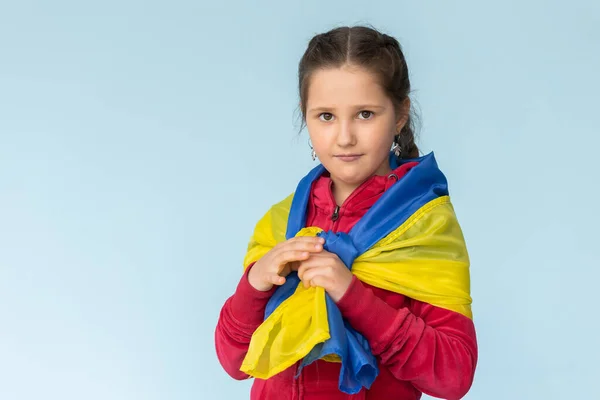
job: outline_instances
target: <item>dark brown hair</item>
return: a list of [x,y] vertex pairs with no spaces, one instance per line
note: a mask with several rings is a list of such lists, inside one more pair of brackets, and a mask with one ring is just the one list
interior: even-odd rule
[[[399,42],[393,37],[382,33],[372,28],[363,26],[340,27],[315,36],[311,39],[298,67],[300,103],[303,122],[302,129],[306,122],[306,106],[308,89],[311,75],[315,70],[325,68],[338,68],[346,65],[350,65],[364,68],[377,76],[381,85],[395,106],[397,111],[401,111],[401,103],[409,96],[411,89],[407,64]],[[419,151],[415,143],[414,124],[415,115],[411,108],[407,122],[402,130],[395,140],[401,147],[400,158],[413,158],[418,157]]]

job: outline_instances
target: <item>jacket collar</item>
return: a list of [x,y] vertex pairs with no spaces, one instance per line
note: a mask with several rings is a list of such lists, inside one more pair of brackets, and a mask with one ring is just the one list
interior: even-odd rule
[[[416,162],[403,164],[395,169],[388,175],[375,175],[370,177],[357,188],[352,193],[340,207],[343,208],[346,215],[350,215],[356,213],[363,215],[365,211],[372,207],[382,194],[400,179],[412,168],[419,163]],[[320,177],[315,180],[312,187],[311,203],[318,209],[328,213],[336,207],[336,203],[333,195],[333,182],[328,172],[326,170]]]

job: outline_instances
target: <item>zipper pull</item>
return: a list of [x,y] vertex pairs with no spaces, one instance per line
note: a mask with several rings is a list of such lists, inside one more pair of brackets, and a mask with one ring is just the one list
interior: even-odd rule
[[334,221],[336,221],[339,217],[339,213],[340,207],[336,205],[335,209],[334,210],[332,217],[331,215],[331,220]]

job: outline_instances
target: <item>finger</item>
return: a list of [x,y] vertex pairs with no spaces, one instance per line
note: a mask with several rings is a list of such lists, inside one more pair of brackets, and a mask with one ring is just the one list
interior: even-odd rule
[[298,276],[301,280],[305,280],[304,279],[306,272],[312,269],[319,268],[319,265],[308,265],[306,266],[301,266],[298,271]]
[[298,262],[299,267],[298,268],[298,276],[299,276],[301,280],[303,276],[306,272],[308,270],[316,268],[322,267],[324,263],[322,258],[314,257],[310,256],[307,260],[301,261]]
[[305,288],[321,286],[319,287],[325,287],[328,278],[322,274],[322,270],[318,269],[313,269],[308,271],[304,276],[303,283]]
[[309,283],[311,287],[321,287],[325,288],[328,282],[327,278],[321,275],[317,275],[310,280]]
[[306,269],[302,271],[302,275],[298,274],[300,278],[304,284],[304,287],[307,288],[311,286],[310,283],[311,280],[318,275],[319,275],[319,268],[317,267],[313,267],[315,268]]
[[321,237],[317,236],[299,236],[288,240],[283,243],[291,243],[300,242],[317,243],[323,244],[325,243],[325,239]]
[[302,277],[306,270],[319,267],[328,268],[330,269],[335,267],[339,260],[335,254],[331,253],[326,254],[320,253],[315,254],[311,254],[307,260],[301,261],[299,262],[298,275],[302,278]]
[[315,236],[305,236],[301,237],[295,237],[280,243],[276,246],[283,247],[285,247],[289,245],[293,245],[298,243],[319,244],[324,244],[325,240],[323,238]]
[[274,261],[280,264],[283,263],[287,263],[297,261],[301,261],[309,258],[310,254],[317,254],[322,250],[322,246],[319,250],[319,245],[305,245],[303,246],[291,246],[283,247],[273,254]]
[[310,254],[310,258],[319,258],[324,261],[328,259],[334,260],[338,256],[334,254],[336,253],[331,253],[323,249],[323,250],[316,252],[311,252]]
[[309,258],[312,259],[318,259],[321,264],[325,265],[334,265],[338,262],[342,262],[341,261],[337,255],[338,254],[328,252],[325,250],[321,251],[323,252],[315,253],[311,253]]
[[276,274],[272,274],[268,276],[266,280],[274,285],[278,285],[279,286],[283,285],[286,281],[287,280],[283,277]]
[[305,260],[309,258],[309,252],[303,251],[287,251],[279,253],[275,257],[275,262],[278,266],[279,271],[285,267],[285,265],[291,262]]
[[302,280],[302,281],[304,288],[308,288],[311,287],[310,281],[306,280]]
[[318,238],[312,238],[308,241],[303,240],[295,241],[289,241],[285,243],[285,245],[280,248],[280,251],[288,251],[292,250],[299,251],[308,251],[314,253],[319,252],[323,250],[323,242],[315,239]]
[[339,258],[337,255],[337,254],[330,252],[324,249],[321,251],[313,254],[316,256],[327,258],[333,258],[331,259]]

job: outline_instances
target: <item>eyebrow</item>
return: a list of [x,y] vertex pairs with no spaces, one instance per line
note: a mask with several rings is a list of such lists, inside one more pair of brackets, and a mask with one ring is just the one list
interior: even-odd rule
[[[363,104],[361,105],[354,106],[354,108],[363,110],[366,109],[377,109],[381,110],[386,108],[383,106],[375,105]],[[322,106],[318,107],[314,107],[308,110],[308,112],[328,112],[334,109],[334,107],[329,107]]]

